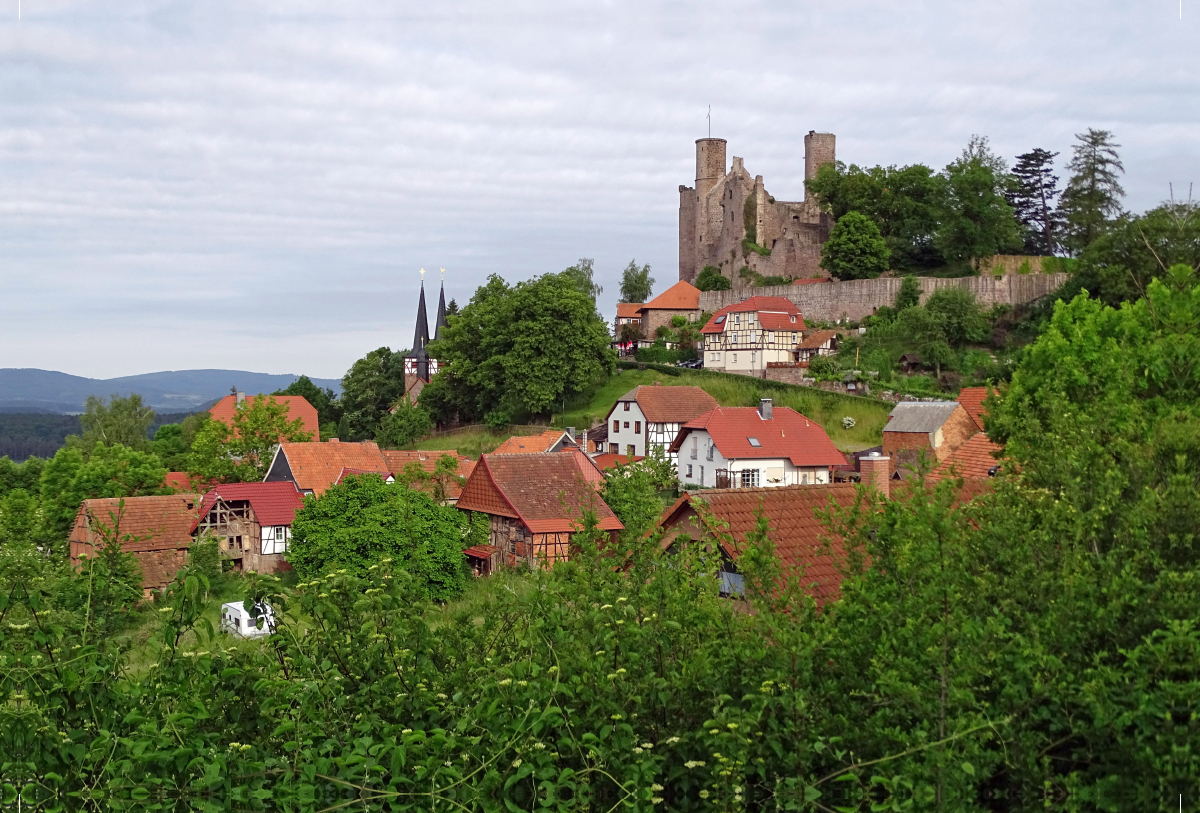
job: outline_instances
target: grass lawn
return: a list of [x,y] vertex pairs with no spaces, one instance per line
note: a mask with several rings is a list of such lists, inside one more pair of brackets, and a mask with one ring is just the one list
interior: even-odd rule
[[518,428],[497,433],[485,428],[466,431],[459,433],[426,438],[418,442],[413,448],[421,450],[455,450],[460,454],[476,459],[482,454],[489,453],[510,437],[517,435],[530,435],[537,434],[551,427],[531,428],[516,427]]
[[[813,388],[792,387],[745,376],[715,376],[685,372],[676,378],[653,370],[618,370],[610,379],[574,401],[569,401],[566,413],[555,417],[555,425],[585,428],[602,422],[617,398],[639,385],[650,385],[657,381],[664,386],[698,386],[710,394],[723,406],[757,406],[761,397],[771,397],[777,406],[789,407],[821,424],[839,449],[848,453],[881,444],[881,431],[893,406],[885,402],[826,392]],[[843,417],[853,417],[856,426],[844,430]],[[440,448],[423,444],[419,448]]]

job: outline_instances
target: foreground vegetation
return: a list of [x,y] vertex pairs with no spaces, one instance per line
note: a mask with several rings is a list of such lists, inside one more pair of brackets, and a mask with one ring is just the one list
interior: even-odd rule
[[806,597],[803,574],[781,583],[770,517],[762,517],[739,562],[754,613],[719,595],[706,552],[714,537],[664,553],[659,538],[630,535],[602,550],[592,521],[584,521],[575,559],[440,608],[419,579],[385,558],[357,571],[335,565],[292,585],[252,574],[241,583],[249,603],[270,602],[280,623],[268,642],[240,647],[211,634],[205,567],[193,559],[153,611],[152,659],[135,669],[117,631],[129,624],[123,557],[115,545],[77,575],[19,538],[0,545],[0,766],[6,802],[27,809],[353,809],[764,810],[1142,810],[1191,792],[1199,772],[1200,562],[1194,532],[1200,521],[1200,283],[1182,265],[1149,286],[1147,299],[1115,310],[1083,297],[1058,306],[1042,338],[1027,352],[989,426],[1008,454],[991,494],[962,504],[954,481],[902,490],[886,504],[864,490],[855,505],[822,512],[844,578],[839,599],[819,608]]

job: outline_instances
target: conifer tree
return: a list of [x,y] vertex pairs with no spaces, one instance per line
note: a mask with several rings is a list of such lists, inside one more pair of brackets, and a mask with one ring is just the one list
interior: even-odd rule
[[1025,250],[1029,255],[1048,256],[1053,254],[1061,239],[1061,217],[1055,208],[1055,199],[1060,193],[1057,187],[1058,178],[1053,173],[1053,160],[1058,155],[1041,148],[1035,148],[1029,152],[1018,156],[1011,172],[1016,182],[1007,197],[1023,230]]
[[1076,254],[1080,253],[1101,235],[1107,232],[1109,224],[1122,213],[1120,199],[1124,192],[1117,175],[1124,172],[1117,150],[1121,146],[1113,141],[1114,135],[1109,131],[1089,128],[1086,133],[1076,135],[1077,143],[1073,148],[1073,157],[1068,167],[1072,174],[1062,197],[1060,206],[1066,223],[1064,242],[1069,250]]

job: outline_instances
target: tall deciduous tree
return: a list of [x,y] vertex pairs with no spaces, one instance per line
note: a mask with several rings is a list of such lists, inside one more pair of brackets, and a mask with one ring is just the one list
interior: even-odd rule
[[1078,285],[1094,296],[1113,306],[1140,298],[1153,278],[1161,276],[1170,265],[1181,264],[1200,269],[1200,207],[1190,201],[1166,203],[1140,216],[1122,216],[1108,226],[1106,233],[1095,240],[1083,253],[1075,279]]
[[1010,183],[1003,160],[990,151],[987,138],[976,135],[970,141],[960,157],[948,165],[943,172],[945,187],[940,227],[935,240],[947,260],[974,264],[983,257],[1015,249],[1020,243],[1018,224],[1005,198]]
[[234,482],[261,481],[269,468],[280,442],[303,442],[312,440],[312,433],[304,430],[302,419],[289,420],[288,405],[277,402],[274,396],[259,396],[237,405],[231,426],[219,420],[209,420],[197,434],[188,457],[188,472],[201,481]]
[[1082,252],[1108,230],[1110,223],[1122,213],[1120,200],[1125,194],[1118,177],[1124,170],[1117,151],[1119,147],[1110,131],[1089,128],[1085,133],[1077,134],[1071,161],[1068,165],[1071,175],[1062,196],[1061,207],[1065,221],[1065,244],[1075,255]]
[[365,357],[356,361],[342,379],[343,392],[340,398],[344,416],[339,421],[338,438],[344,441],[366,440],[374,437],[381,421],[391,407],[398,402],[405,392],[404,359],[407,350],[393,352],[388,347],[382,347],[368,353]]
[[378,474],[351,475],[318,498],[306,499],[304,507],[296,514],[288,560],[304,579],[341,568],[355,575],[364,575],[384,558],[392,558],[395,567],[404,569],[429,597],[442,602],[459,594],[465,585],[462,541],[469,525],[465,514],[452,507],[440,505],[428,494],[418,490],[387,485]]
[[890,252],[874,221],[866,215],[852,211],[841,217],[834,226],[827,241],[823,246],[820,265],[834,277],[841,280],[875,278],[888,269]]
[[591,298],[594,302],[604,289],[594,280],[594,261],[589,258],[582,258],[574,265],[569,267],[562,272],[563,276],[573,282],[579,291]]
[[66,443],[82,450],[86,456],[99,443],[107,447],[118,445],[141,451],[148,449],[150,445],[148,431],[155,418],[155,411],[143,403],[141,396],[135,393],[127,397],[115,394],[107,401],[97,396],[89,396],[86,401],[85,412],[81,417],[82,435],[68,437]]
[[866,215],[874,221],[887,245],[893,267],[902,269],[940,264],[941,258],[933,243],[938,224],[939,204],[942,193],[941,179],[928,167],[921,165],[862,168],[838,162],[821,166],[816,177],[805,181],[807,191],[820,199],[837,221],[851,210]]
[[651,298],[653,286],[655,281],[651,275],[651,269],[649,265],[638,266],[636,260],[632,260],[622,273],[620,289],[620,302],[631,303],[645,303]]
[[406,397],[402,397],[389,414],[385,415],[375,436],[375,440],[382,448],[397,449],[415,442],[429,432],[433,425],[432,418],[424,407],[414,404]]
[[1015,182],[1008,194],[1007,199],[1024,233],[1025,253],[1042,256],[1053,255],[1061,240],[1061,218],[1055,206],[1055,200],[1059,194],[1057,186],[1058,177],[1053,174],[1053,160],[1058,155],[1041,148],[1036,148],[1031,151],[1017,156],[1012,172]]
[[319,423],[323,427],[329,424],[337,424],[342,414],[341,406],[336,395],[331,389],[318,387],[309,377],[302,375],[286,388],[275,392],[274,395],[294,395],[303,397],[317,410]]
[[600,319],[590,298],[580,292],[571,280],[554,273],[509,286],[499,276],[492,275],[436,342],[431,343],[431,352],[448,365],[421,392],[421,404],[440,420],[448,420],[456,415],[465,420],[487,419],[495,425],[509,424],[518,413],[546,414],[558,406],[563,398],[580,393],[616,368],[606,324]]

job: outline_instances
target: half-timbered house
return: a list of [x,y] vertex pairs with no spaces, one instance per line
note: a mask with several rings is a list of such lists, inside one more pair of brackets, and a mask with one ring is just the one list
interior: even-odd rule
[[702,328],[703,342],[703,362],[705,368],[741,374],[760,374],[771,363],[794,363],[794,353],[805,327],[803,317],[795,304],[783,297],[756,296],[718,310]]
[[291,482],[254,482],[218,485],[206,494],[191,532],[194,539],[206,535],[216,538],[222,559],[230,560],[233,570],[271,573],[288,568],[285,557],[291,537],[291,526],[295,514],[303,505],[303,497]]
[[635,457],[646,456],[656,449],[665,454],[684,423],[718,406],[717,401],[701,388],[689,386],[661,386],[657,382],[653,385],[636,387],[619,398],[606,418],[608,428],[607,453]]

